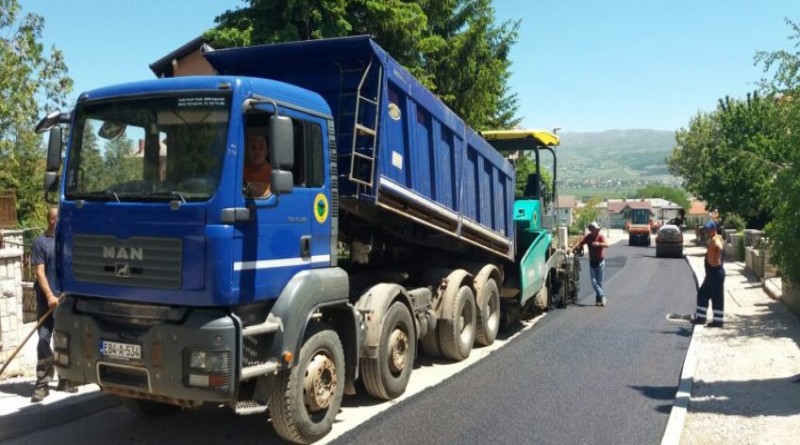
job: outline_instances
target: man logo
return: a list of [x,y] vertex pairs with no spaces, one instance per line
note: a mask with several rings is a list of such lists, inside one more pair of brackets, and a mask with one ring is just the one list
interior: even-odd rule
[[128,263],[116,263],[115,271],[115,275],[118,277],[129,277],[129,272],[130,268]]
[[143,261],[143,248],[132,248],[134,247],[127,248],[125,247],[103,246],[103,258],[122,260],[134,260]]

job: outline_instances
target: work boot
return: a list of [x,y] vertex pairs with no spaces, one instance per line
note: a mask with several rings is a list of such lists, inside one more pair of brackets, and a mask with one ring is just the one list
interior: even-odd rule
[[68,393],[77,393],[79,389],[75,386],[71,385],[67,379],[60,379],[56,389],[59,391],[62,391]]
[[31,399],[31,403],[36,403],[40,402],[46,397],[49,395],[49,388],[46,386],[42,386],[40,387],[36,387],[33,395]]
[[691,323],[695,325],[704,325],[706,322],[706,318],[704,317],[696,317],[696,316],[692,318]]
[[707,327],[714,328],[723,328],[724,326],[724,322],[722,321],[713,321],[707,325]]

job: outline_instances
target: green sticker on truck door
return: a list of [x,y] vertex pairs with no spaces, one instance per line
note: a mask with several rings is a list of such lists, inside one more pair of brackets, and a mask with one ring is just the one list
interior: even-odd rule
[[327,219],[329,210],[328,207],[328,202],[326,197],[324,193],[319,193],[316,197],[314,201],[314,215],[318,223],[323,224]]

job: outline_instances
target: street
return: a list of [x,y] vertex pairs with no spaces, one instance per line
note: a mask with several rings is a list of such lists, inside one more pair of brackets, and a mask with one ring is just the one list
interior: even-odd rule
[[[687,322],[668,321],[668,313],[690,314],[694,306],[695,283],[686,260],[655,258],[654,248],[629,247],[624,239],[607,250],[606,291],[610,301],[607,308],[596,307],[588,276],[588,262],[584,259],[579,303],[566,309],[553,310],[491,348],[477,348],[466,362],[451,364],[419,358],[407,394],[395,401],[384,403],[364,396],[346,397],[332,434],[321,441],[340,444],[562,443],[659,443],[668,419],[692,330]],[[207,407],[158,419],[140,419],[119,406],[67,424],[5,442],[10,444],[43,443],[57,439],[60,444],[111,443],[143,444],[148,443],[194,444],[201,443],[281,443],[265,415],[237,416],[227,408]]]

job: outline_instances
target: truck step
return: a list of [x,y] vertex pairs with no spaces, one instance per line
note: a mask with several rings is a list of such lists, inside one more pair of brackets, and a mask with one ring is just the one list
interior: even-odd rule
[[275,362],[268,362],[261,364],[242,368],[241,373],[241,380],[246,380],[257,377],[267,374],[277,372],[279,369],[279,365]]
[[235,413],[239,415],[245,415],[261,413],[266,411],[269,405],[263,404],[263,405],[256,401],[250,400],[244,400],[242,401],[237,401],[235,405]]
[[276,321],[267,319],[265,322],[255,325],[248,326],[242,329],[242,336],[250,336],[263,334],[268,333],[276,332],[281,328],[281,324]]

